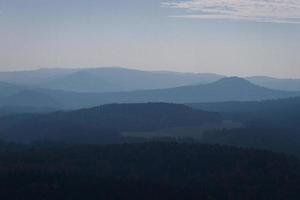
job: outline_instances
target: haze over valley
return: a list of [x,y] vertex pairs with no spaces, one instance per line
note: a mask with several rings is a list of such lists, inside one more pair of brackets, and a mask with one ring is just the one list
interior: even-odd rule
[[296,0],[153,0],[149,1],[133,0],[42,0],[0,0],[0,199],[9,200],[228,200],[300,200],[300,3]]

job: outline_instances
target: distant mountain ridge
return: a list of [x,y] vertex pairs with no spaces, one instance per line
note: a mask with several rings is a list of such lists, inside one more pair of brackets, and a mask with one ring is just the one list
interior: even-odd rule
[[129,69],[118,67],[104,67],[102,68],[72,69],[44,69],[28,71],[4,72],[0,72],[0,81],[22,85],[38,87],[48,89],[56,89],[68,91],[83,92],[112,92],[123,91],[166,88],[175,87],[186,85],[197,84],[204,83],[202,84],[213,82],[223,77],[223,76],[215,74],[207,74],[185,73],[162,71],[146,71]]
[[4,98],[15,94],[23,90],[27,89],[26,87],[20,86],[13,84],[4,82],[0,82],[0,98]]
[[57,108],[62,107],[62,106],[59,101],[60,100],[55,100],[54,98],[49,95],[45,94],[45,93],[33,90],[23,90],[11,96],[9,96],[0,100],[0,104],[2,104],[6,106],[13,106],[30,107],[30,106],[46,108]]
[[119,86],[113,84],[96,76],[96,75],[88,71],[79,71],[66,76],[62,77],[44,84],[40,87],[45,88],[60,90],[79,92],[99,92],[99,91],[103,92],[112,91],[116,90],[116,91],[121,90],[123,89]]
[[38,86],[38,87],[42,84],[52,80],[66,76],[76,72],[80,70],[81,69],[72,69],[56,68],[50,69],[42,69],[32,70],[20,71],[0,72],[0,81],[1,81],[14,84],[26,86]]
[[56,109],[74,109],[91,107],[105,104],[116,103],[140,103],[155,102],[178,103],[190,103],[213,102],[236,101],[258,101],[272,99],[276,99],[300,96],[300,92],[292,92],[269,89],[253,84],[244,79],[236,77],[231,77],[229,78],[224,78],[215,82],[207,84],[202,84],[162,89],[142,90],[122,92],[92,93],[72,92],[59,90],[37,89],[26,90],[19,88],[20,90],[7,97],[0,98],[0,106],[31,106],[44,107]]
[[[120,67],[104,67],[100,68],[80,68],[76,69],[56,68],[23,71],[5,72],[0,72],[0,81],[24,86],[37,87],[48,89],[52,89],[69,91],[93,93],[100,92],[113,92],[156,89],[163,89],[190,85],[205,84],[211,83],[226,77],[218,74],[208,73],[187,73],[167,71],[145,71],[133,69],[129,69]],[[300,79],[284,79],[262,76],[245,77],[245,79],[250,81],[251,83],[271,89],[276,89],[290,91],[300,91]]]
[[300,91],[300,79],[282,79],[270,77],[262,76],[255,76],[253,77],[247,77],[246,79],[255,84],[266,87],[272,89],[277,89],[289,91]]
[[128,92],[110,93],[104,93],[99,96],[101,98],[98,100],[105,104],[108,103],[127,103],[150,102],[161,102],[182,103],[205,102],[212,102],[235,101],[258,101],[262,100],[284,98],[296,96],[300,95],[300,92],[289,92],[277,90],[273,90],[258,86],[253,84],[246,80],[236,77],[231,78],[224,78],[220,80],[213,83],[179,87],[166,89],[150,90],[144,90]]

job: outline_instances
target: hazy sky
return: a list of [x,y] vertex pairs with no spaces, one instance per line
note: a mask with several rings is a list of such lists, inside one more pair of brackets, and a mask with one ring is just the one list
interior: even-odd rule
[[300,77],[300,0],[167,0],[0,0],[0,70],[25,69],[51,67],[82,67],[119,66],[150,70],[167,70],[201,72],[211,72],[229,75],[270,75],[280,77]]

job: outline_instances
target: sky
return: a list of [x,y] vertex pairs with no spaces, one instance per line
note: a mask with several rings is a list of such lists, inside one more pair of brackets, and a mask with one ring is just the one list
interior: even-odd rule
[[300,0],[295,0],[0,0],[0,71],[22,70],[53,67],[58,68],[119,66],[144,70],[165,70],[204,73],[214,73],[237,76],[245,76],[264,75],[287,78],[300,78]]

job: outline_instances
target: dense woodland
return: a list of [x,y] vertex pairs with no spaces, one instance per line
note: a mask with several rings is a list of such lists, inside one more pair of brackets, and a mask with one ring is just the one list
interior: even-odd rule
[[4,199],[141,199],[213,199],[233,200],[237,199],[250,200],[264,199],[268,200],[299,199],[300,181],[300,168],[299,161],[292,157],[266,151],[236,148],[216,145],[206,145],[182,143],[167,143],[152,142],[148,143],[99,146],[91,145],[73,145],[49,143],[43,143],[27,145],[0,144],[0,151],[0,196]]

